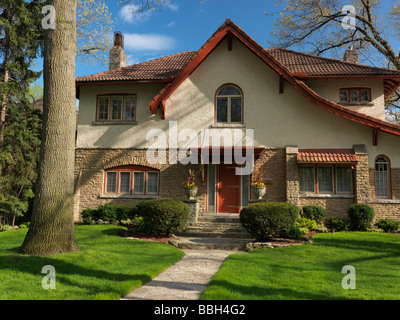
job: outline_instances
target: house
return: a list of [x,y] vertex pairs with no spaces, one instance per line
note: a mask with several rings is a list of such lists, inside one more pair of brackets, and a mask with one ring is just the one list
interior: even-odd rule
[[[197,52],[183,52],[126,67],[126,55],[123,49],[123,35],[115,33],[115,45],[110,52],[110,71],[77,78],[76,83],[80,104],[76,148],[76,173],[75,218],[79,221],[79,212],[88,207],[95,208],[100,204],[111,203],[133,205],[143,200],[162,197],[186,199],[184,191],[189,167],[196,170],[197,196],[201,213],[237,213],[251,200],[250,180],[254,173],[262,173],[264,180],[269,182],[263,199],[273,201],[288,201],[300,206],[315,204],[326,208],[328,216],[347,217],[347,211],[352,203],[369,203],[375,210],[376,216],[400,219],[400,126],[385,121],[384,102],[400,85],[400,71],[358,65],[357,51],[351,48],[346,53],[343,62],[284,49],[264,49],[228,18]],[[237,173],[249,162],[254,165],[255,171]]]

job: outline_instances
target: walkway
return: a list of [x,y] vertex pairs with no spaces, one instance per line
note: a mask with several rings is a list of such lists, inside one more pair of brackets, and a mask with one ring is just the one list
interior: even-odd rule
[[234,251],[216,250],[193,250],[183,249],[186,255],[179,261],[146,284],[136,289],[121,300],[198,300],[214,274],[218,271],[226,257],[231,254],[238,253]]

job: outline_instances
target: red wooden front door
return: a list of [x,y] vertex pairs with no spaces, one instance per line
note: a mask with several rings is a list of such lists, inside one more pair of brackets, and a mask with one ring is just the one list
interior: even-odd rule
[[217,213],[240,213],[240,176],[236,175],[235,168],[236,168],[234,164],[219,164],[218,168],[217,199]]

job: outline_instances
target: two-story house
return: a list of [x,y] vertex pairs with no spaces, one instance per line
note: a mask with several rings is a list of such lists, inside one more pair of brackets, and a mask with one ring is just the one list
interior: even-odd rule
[[251,159],[257,172],[262,172],[263,178],[269,182],[264,199],[274,201],[288,201],[300,206],[315,204],[325,207],[328,215],[346,217],[348,208],[354,203],[367,203],[374,207],[377,217],[400,218],[400,126],[385,121],[385,100],[399,87],[400,71],[358,65],[357,50],[348,49],[343,62],[284,49],[264,49],[228,18],[197,52],[183,52],[127,67],[122,34],[116,33],[115,44],[110,53],[110,71],[76,78],[77,93],[80,100],[76,147],[76,193],[75,197],[76,219],[79,220],[79,212],[87,207],[96,208],[99,204],[112,203],[132,205],[146,199],[161,197],[186,199],[184,191],[189,167],[197,170],[196,183],[199,187],[197,195],[202,213],[238,213],[251,197],[250,184],[252,174],[237,174],[237,167],[244,167],[233,155],[245,155],[252,140]]

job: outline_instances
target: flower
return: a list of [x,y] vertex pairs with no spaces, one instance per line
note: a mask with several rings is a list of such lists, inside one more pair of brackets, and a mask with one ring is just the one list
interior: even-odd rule
[[196,187],[195,183],[193,182],[194,183],[190,183],[188,182],[186,186],[187,188],[191,188]]
[[267,186],[262,182],[255,182],[254,184],[253,182],[253,187],[259,188],[263,187],[263,188]]
[[187,181],[186,187],[188,188],[192,188],[196,187],[195,180],[195,173],[191,168],[189,171],[188,183]]

